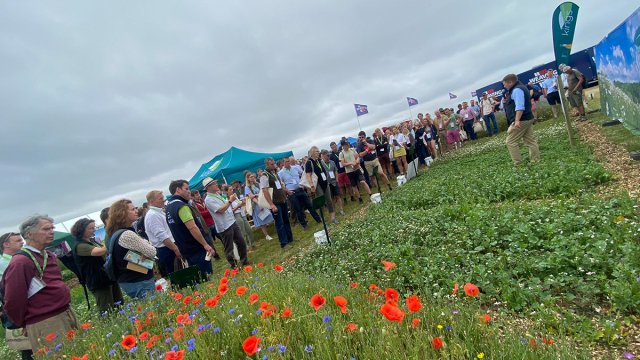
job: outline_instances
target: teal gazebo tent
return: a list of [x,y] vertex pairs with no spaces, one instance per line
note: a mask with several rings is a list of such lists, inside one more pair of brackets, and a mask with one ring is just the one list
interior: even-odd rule
[[67,244],[72,249],[75,244],[75,240],[73,236],[69,233],[57,231],[55,231],[53,243],[47,248],[52,248],[57,246],[61,244],[64,240]]
[[223,153],[216,156],[208,162],[203,164],[193,177],[189,181],[189,185],[191,189],[199,190],[203,189],[201,181],[207,177],[229,183],[235,180],[244,181],[244,171],[248,170],[253,172],[260,168],[264,169],[264,159],[271,157],[276,160],[291,156],[293,155],[292,151],[277,153],[263,153],[253,152],[241,149],[232,146],[230,149]]

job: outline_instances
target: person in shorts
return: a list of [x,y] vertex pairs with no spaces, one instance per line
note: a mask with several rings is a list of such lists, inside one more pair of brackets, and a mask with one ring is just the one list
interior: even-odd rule
[[[340,150],[335,142],[331,142],[330,145],[331,150],[330,157],[331,161],[335,164],[337,171],[337,185],[343,199],[343,203],[347,201],[346,195],[350,194],[350,182],[347,174],[339,159]],[[351,200],[355,201],[352,193],[351,195]]]
[[572,107],[577,110],[578,114],[578,121],[583,121],[587,120],[586,118],[582,94],[583,90],[584,81],[585,77],[580,71],[564,64],[561,64],[559,67],[561,71],[567,75],[567,97]]
[[376,147],[372,139],[366,137],[366,133],[363,131],[359,131],[358,138],[357,153],[364,161],[364,166],[371,179],[377,184],[378,188],[380,191],[380,185],[375,175],[376,173],[380,175],[384,183],[392,190],[390,183],[382,168],[377,156]]
[[351,147],[347,140],[343,140],[341,143],[342,150],[339,155],[340,162],[344,166],[354,195],[358,197],[358,202],[363,203],[363,201],[358,188],[358,182],[363,183],[370,196],[370,190],[364,179],[362,167],[360,167],[358,154]]
[[452,112],[451,109],[445,109],[444,121],[446,125],[447,131],[447,141],[451,148],[458,148],[462,147],[462,141],[460,137],[459,122],[459,115]]
[[548,69],[546,74],[547,78],[542,83],[542,90],[544,95],[548,102],[551,107],[554,118],[557,118],[557,105],[560,104],[560,99],[558,90],[557,77],[552,68]]

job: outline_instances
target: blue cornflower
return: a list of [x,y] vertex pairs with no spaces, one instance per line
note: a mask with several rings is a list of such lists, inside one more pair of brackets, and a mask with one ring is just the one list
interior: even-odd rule
[[112,336],[112,332],[110,332],[106,334],[106,336],[107,338]]
[[116,351],[117,350],[114,349],[110,350],[108,354],[110,355],[108,356],[114,356]]
[[333,328],[333,326],[329,325],[325,328],[329,331],[331,331]]
[[262,360],[268,360],[268,359],[267,355],[263,355]]
[[109,313],[106,311],[105,311],[101,313],[101,316],[104,317]]
[[166,338],[165,341],[166,344],[168,344],[173,340],[170,338]]
[[214,333],[218,333],[220,330],[220,328],[219,327],[215,327],[213,330]]
[[201,332],[205,329],[205,325],[201,325],[197,328],[197,332]]
[[55,351],[57,351],[61,349],[63,345],[60,343],[61,344],[57,344],[55,347]]
[[329,321],[330,323],[332,319],[331,316],[327,315],[323,317],[323,322],[328,323]]
[[128,351],[131,353],[135,353],[137,350],[137,346],[135,346]]
[[235,313],[235,308],[231,308],[230,310],[229,308],[229,314],[231,314]]
[[286,346],[282,344],[278,344],[278,349],[280,353],[284,353],[285,352],[287,348]]
[[262,309],[261,311],[260,309],[256,311],[257,316],[258,315],[261,315],[262,313]]
[[175,351],[174,352],[178,350],[179,346],[178,348],[178,345],[175,345],[171,347],[171,351]]
[[209,329],[213,326],[211,325],[213,324],[209,323],[205,325],[205,329]]
[[304,349],[305,352],[310,353],[312,352],[312,346],[310,345],[306,345]]
[[274,347],[272,346],[270,346],[266,349],[269,351],[273,351],[274,349]]
[[187,342],[188,350],[189,352],[194,350],[195,348],[195,344],[196,340],[193,338],[192,338]]
[[119,311],[120,316],[121,315],[124,315],[125,314],[125,310],[123,309]]
[[200,312],[196,309],[194,310],[193,310],[191,314],[194,315],[196,315]]
[[446,331],[451,331],[452,329],[452,327],[451,326],[447,326],[446,329]]
[[257,329],[252,330],[251,334],[254,335],[256,335],[258,333],[258,329],[256,328]]

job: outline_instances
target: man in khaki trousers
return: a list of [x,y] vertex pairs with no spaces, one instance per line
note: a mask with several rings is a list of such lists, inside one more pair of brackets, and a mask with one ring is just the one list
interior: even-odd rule
[[507,131],[506,145],[514,165],[521,165],[522,159],[518,142],[520,138],[529,149],[529,159],[532,163],[536,163],[540,161],[539,148],[533,130],[533,124],[534,116],[531,107],[530,93],[526,86],[520,82],[515,74],[509,74],[504,77],[502,82],[504,87],[507,91],[504,96],[506,96],[505,113],[507,117],[507,121],[511,124]]

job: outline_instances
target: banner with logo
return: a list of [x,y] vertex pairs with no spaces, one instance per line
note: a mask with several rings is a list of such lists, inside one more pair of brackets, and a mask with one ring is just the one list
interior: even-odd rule
[[620,25],[607,35],[595,48],[595,59],[599,81],[601,105],[601,110],[614,119],[620,119],[626,128],[636,135],[640,136],[640,7]]
[[571,2],[566,2],[559,5],[553,13],[552,22],[552,30],[554,46],[554,51],[557,65],[564,64],[568,64],[572,46],[579,7],[575,4]]

